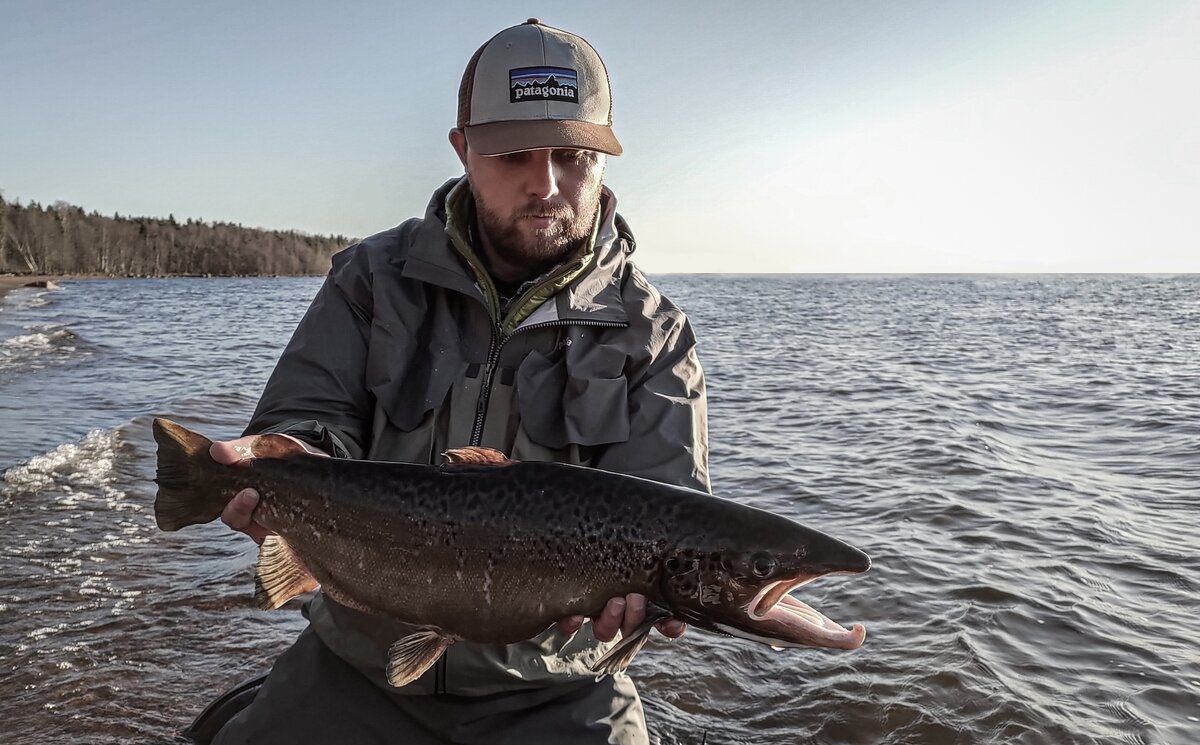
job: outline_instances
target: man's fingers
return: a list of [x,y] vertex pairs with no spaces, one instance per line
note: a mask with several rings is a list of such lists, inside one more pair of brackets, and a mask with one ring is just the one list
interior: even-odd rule
[[683,621],[671,618],[660,622],[655,625],[655,628],[665,637],[672,639],[678,638],[685,633],[687,626]]
[[259,501],[259,494],[253,489],[243,489],[235,495],[226,506],[222,513],[221,518],[224,523],[231,528],[238,531],[245,531],[248,526],[253,523],[252,514]]
[[252,458],[252,443],[256,436],[249,436],[227,441],[215,441],[210,447],[210,456],[217,462],[224,465],[232,465]]
[[645,619],[646,601],[646,596],[636,593],[632,593],[625,596],[626,604],[624,617],[621,627],[622,635],[626,637],[630,636],[634,631]]
[[621,628],[626,606],[626,599],[617,597],[609,600],[600,615],[596,617],[593,623],[593,634],[598,640],[607,642],[612,640]]
[[[210,455],[217,462],[224,465],[232,465],[254,459],[254,444],[259,435],[250,435],[227,441],[214,441],[210,447]],[[277,436],[287,438],[310,454],[328,457],[327,453],[291,435],[283,434]]]
[[[592,630],[596,639],[607,642],[615,638],[618,631],[628,638],[645,619],[647,601],[644,595],[632,593],[623,597],[611,598],[599,615],[594,618]],[[655,624],[655,628],[665,637],[672,639],[682,636],[686,629],[686,623],[677,619],[669,618]],[[557,622],[559,630],[567,634],[573,634],[581,627],[584,616],[571,616]]]
[[260,546],[267,536],[273,533],[253,520],[253,512],[259,501],[259,494],[254,489],[244,489],[237,494],[226,506],[221,515],[222,522],[232,529],[244,533],[252,538]]

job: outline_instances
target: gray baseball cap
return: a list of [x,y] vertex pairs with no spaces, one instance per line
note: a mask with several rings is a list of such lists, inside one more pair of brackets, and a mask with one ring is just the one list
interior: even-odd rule
[[535,18],[501,31],[480,47],[469,62],[460,84],[457,126],[464,130],[469,147],[486,156],[546,148],[586,149],[619,156],[623,150],[612,131],[612,105],[610,84],[606,68],[594,48],[579,36],[543,24]]

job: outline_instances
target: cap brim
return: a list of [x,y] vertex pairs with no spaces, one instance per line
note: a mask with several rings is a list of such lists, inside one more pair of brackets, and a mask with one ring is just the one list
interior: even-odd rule
[[613,155],[621,155],[622,148],[609,126],[574,120],[529,120],[495,122],[463,127],[470,148],[485,156],[498,155],[537,149],[562,148],[591,150]]

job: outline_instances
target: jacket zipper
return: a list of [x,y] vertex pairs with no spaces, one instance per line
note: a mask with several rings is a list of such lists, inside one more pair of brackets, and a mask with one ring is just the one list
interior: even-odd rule
[[476,414],[469,445],[476,447],[480,445],[486,413],[490,398],[490,388],[501,350],[505,340],[502,330],[498,324],[493,324],[492,328],[488,354],[485,365],[477,407]]
[[469,445],[476,447],[480,446],[490,398],[492,383],[497,368],[501,350],[505,343],[514,336],[524,331],[554,327],[577,326],[613,328],[620,328],[628,326],[627,322],[613,321],[566,320],[557,320],[521,326],[506,335],[499,324],[493,324],[490,346],[482,381],[482,386],[477,406],[476,416]]

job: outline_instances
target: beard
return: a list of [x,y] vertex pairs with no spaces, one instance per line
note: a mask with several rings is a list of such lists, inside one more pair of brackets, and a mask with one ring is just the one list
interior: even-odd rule
[[[581,249],[591,236],[600,202],[599,197],[601,187],[598,182],[594,193],[586,196],[578,213],[565,201],[533,202],[523,206],[507,217],[491,207],[471,185],[476,208],[478,227],[488,238],[495,253],[507,263],[529,268],[529,277],[538,276]],[[520,222],[523,217],[550,216],[555,218],[554,224],[546,229],[522,230]]]

